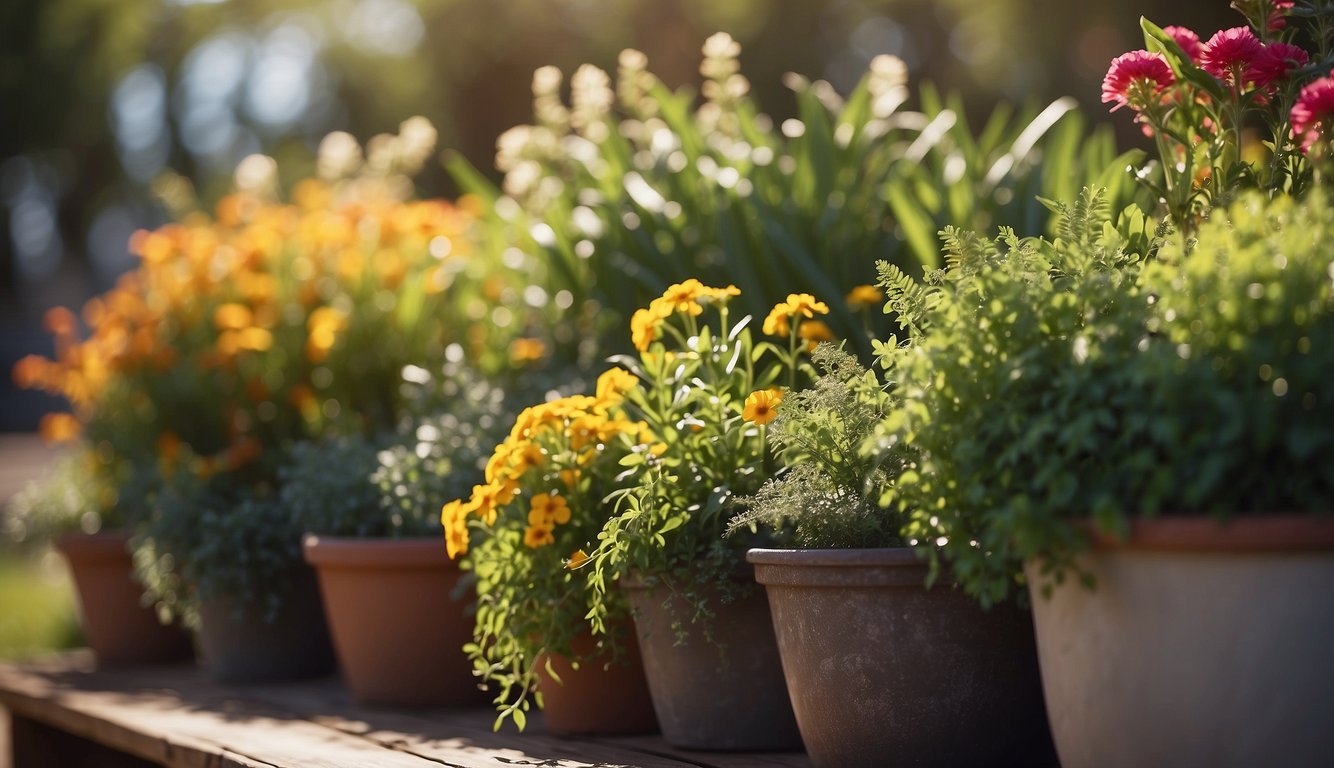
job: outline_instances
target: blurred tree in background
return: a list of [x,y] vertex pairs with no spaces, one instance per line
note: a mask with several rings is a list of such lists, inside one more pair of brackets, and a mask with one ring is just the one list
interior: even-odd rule
[[[477,168],[492,172],[495,139],[503,130],[531,116],[530,83],[534,68],[552,63],[568,73],[585,61],[613,70],[620,49],[638,47],[668,86],[698,83],[699,46],[713,31],[727,31],[742,43],[744,66],[758,104],[778,119],[790,115],[794,102],[780,81],[787,70],[827,80],[846,93],[876,54],[895,53],[909,65],[914,82],[926,78],[966,94],[978,117],[1001,99],[1029,104],[1069,93],[1098,115],[1099,84],[1111,57],[1142,44],[1136,16],[1193,27],[1203,35],[1241,22],[1223,0],[1106,0],[1095,5],[1051,0],[416,0],[5,0],[0,11],[0,367],[51,343],[38,327],[43,310],[57,304],[76,306],[107,287],[132,263],[125,244],[131,232],[165,220],[150,191],[154,180],[169,168],[189,179],[206,205],[221,191],[237,161],[255,151],[277,156],[285,173],[312,168],[312,153],[322,135],[339,128],[365,139],[419,113],[437,124],[442,146],[458,150]],[[0,430],[31,429],[44,402],[36,395],[13,391],[6,376],[0,383]],[[435,165],[419,180],[425,195],[450,195],[455,191],[443,170]]]

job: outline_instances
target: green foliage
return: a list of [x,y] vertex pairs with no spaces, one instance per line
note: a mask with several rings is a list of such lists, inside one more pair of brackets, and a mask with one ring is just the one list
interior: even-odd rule
[[0,509],[0,540],[7,540],[18,547],[36,549],[46,546],[63,533],[80,531],[92,533],[104,528],[117,528],[130,525],[133,515],[121,515],[116,504],[117,488],[99,469],[101,463],[84,448],[59,455],[44,476],[31,480]]
[[461,185],[495,204],[491,225],[511,233],[498,241],[527,260],[536,283],[572,296],[582,328],[564,342],[588,342],[603,337],[665,286],[695,277],[711,285],[736,284],[742,291],[740,311],[758,315],[791,292],[810,291],[831,301],[830,326],[857,353],[868,353],[864,318],[836,298],[871,280],[877,259],[912,270],[937,264],[936,231],[948,222],[977,228],[1011,220],[1031,234],[1042,230],[1049,216],[1034,195],[1074,196],[1078,179],[1102,177],[1118,198],[1135,192],[1124,170],[1132,156],[1116,157],[1109,132],[1090,132],[1067,98],[1038,111],[996,110],[976,135],[969,126],[960,98],[921,88],[921,112],[907,111],[906,71],[897,59],[881,56],[846,99],[825,82],[790,76],[797,116],[776,126],[751,100],[730,39],[720,34],[705,44],[703,100],[687,89],[670,91],[647,70],[642,55],[626,51],[615,81],[589,65],[572,77],[572,107],[560,99],[560,72],[545,68],[534,79],[536,125],[515,127],[500,138],[497,166],[507,174],[501,194],[458,158],[450,166]]
[[811,388],[789,394],[779,407],[778,417],[770,426],[769,439],[785,469],[764,484],[756,495],[738,501],[746,510],[729,521],[728,533],[749,529],[758,523],[779,531],[792,529],[795,545],[804,548],[844,548],[902,546],[900,515],[879,506],[880,497],[897,474],[910,463],[905,451],[866,452],[862,449],[891,406],[891,400],[875,373],[862,367],[852,355],[831,344],[821,344],[813,354],[813,361],[822,374]]
[[1042,557],[1052,578],[1065,578],[1073,555],[1085,545],[1083,520],[1111,533],[1124,532],[1131,516],[1208,513],[1217,515],[1334,511],[1334,471],[1325,455],[1334,443],[1334,389],[1327,372],[1334,369],[1334,271],[1326,244],[1334,230],[1334,214],[1322,192],[1305,201],[1246,196],[1226,210],[1217,209],[1188,252],[1177,242],[1146,241],[1142,220],[1128,211],[1116,223],[1096,194],[1062,211],[1061,235],[1052,241],[1000,239],[953,255],[977,267],[972,276],[948,281],[924,334],[895,358],[904,406],[885,422],[886,443],[898,438],[921,452],[921,473],[902,479],[896,503],[913,515],[906,533],[917,542],[944,542],[926,551],[947,562],[968,590],[986,603],[1002,600],[1019,581],[1022,560]]

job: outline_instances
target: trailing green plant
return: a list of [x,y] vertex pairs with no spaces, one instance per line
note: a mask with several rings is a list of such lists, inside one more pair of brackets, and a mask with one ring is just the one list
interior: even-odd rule
[[816,348],[811,359],[821,374],[812,387],[791,393],[783,399],[768,434],[783,469],[764,483],[755,495],[738,500],[744,511],[729,520],[727,534],[750,530],[758,523],[777,531],[792,530],[793,543],[800,548],[853,548],[903,546],[901,513],[881,506],[880,499],[897,474],[912,463],[906,450],[872,451],[863,450],[894,403],[876,373],[861,366],[853,355],[828,342]]
[[704,43],[702,99],[690,88],[670,91],[650,71],[642,52],[623,51],[615,79],[587,64],[572,76],[570,105],[560,95],[562,74],[553,67],[542,67],[533,78],[535,124],[515,127],[500,137],[496,165],[506,176],[498,190],[457,157],[450,166],[460,184],[489,202],[486,230],[506,234],[489,238],[554,298],[547,308],[579,321],[556,342],[573,346],[583,341],[584,358],[598,339],[610,350],[625,349],[616,331],[630,314],[669,285],[691,278],[742,289],[737,311],[758,316],[790,293],[810,291],[830,301],[829,325],[858,354],[868,354],[864,315],[838,299],[871,279],[875,260],[888,260],[913,271],[939,259],[934,234],[946,222],[981,228],[1009,220],[1031,235],[1043,231],[1049,214],[1033,201],[1036,194],[1073,198],[1082,179],[1098,179],[1118,199],[1136,192],[1124,168],[1140,154],[1116,155],[1110,131],[1089,129],[1068,98],[1040,110],[999,107],[974,134],[957,95],[943,96],[927,84],[919,88],[920,111],[908,111],[907,68],[895,57],[881,56],[846,99],[825,82],[789,75],[798,115],[777,125],[752,101],[734,40],[721,32]]
[[1115,222],[1099,195],[1086,195],[1077,206],[1061,208],[1062,227],[1056,239],[1020,239],[1005,231],[993,242],[966,234],[951,240],[951,257],[965,267],[939,288],[916,343],[891,351],[903,406],[887,418],[882,438],[920,450],[920,471],[903,474],[893,502],[912,515],[906,532],[938,565],[945,561],[967,590],[988,604],[1005,598],[1021,580],[1022,561],[1040,559],[1049,578],[1064,579],[1087,540],[1087,524],[1123,536],[1132,517],[1171,514],[1232,515],[1334,511],[1334,469],[1325,458],[1334,441],[1334,367],[1334,267],[1325,244],[1334,232],[1334,213],[1323,190],[1303,200],[1247,194],[1203,224],[1189,249],[1175,238],[1149,237],[1141,217],[1125,213]]

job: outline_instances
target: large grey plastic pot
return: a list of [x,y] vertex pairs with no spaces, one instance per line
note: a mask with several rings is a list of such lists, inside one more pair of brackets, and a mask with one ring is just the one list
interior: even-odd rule
[[1076,564],[1096,581],[1092,590],[1069,578],[1044,598],[1039,563],[1027,565],[1043,678],[1058,753],[1065,768],[1284,766],[1290,768],[1329,766],[1334,758],[1334,518],[1245,518],[1224,526],[1203,518],[1169,518],[1136,522],[1124,544],[1101,539]]
[[747,553],[758,581],[766,586],[790,697],[811,762],[821,768],[897,766],[1047,766],[1055,762],[1045,716],[1030,615],[1010,604],[986,610],[945,580],[926,590],[927,567],[908,549],[820,550],[754,550]]
[[198,640],[206,670],[219,681],[231,683],[257,683],[319,676],[333,672],[336,665],[316,578],[312,570],[304,566],[295,570],[290,588],[282,595],[281,610],[269,621],[260,602],[221,598],[204,601],[199,608]]
[[681,594],[661,585],[651,587],[633,577],[620,583],[629,598],[651,697],[664,740],[679,748],[718,751],[774,751],[799,749],[801,743],[784,682],[767,601],[760,590],[725,605],[718,596],[709,600],[714,613],[707,626],[691,621],[695,609]]

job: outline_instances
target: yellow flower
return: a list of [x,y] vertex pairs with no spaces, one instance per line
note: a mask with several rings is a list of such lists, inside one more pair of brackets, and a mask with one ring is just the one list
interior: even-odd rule
[[467,516],[466,508],[462,501],[457,500],[447,503],[442,507],[441,520],[444,530],[447,553],[450,558],[454,559],[467,551],[469,542],[466,522]]
[[782,390],[777,388],[753,391],[746,399],[743,410],[743,418],[750,422],[761,425],[771,422],[777,415],[777,408],[782,400]]
[[789,318],[790,312],[787,304],[784,302],[774,306],[764,321],[762,327],[763,334],[774,336],[788,336],[790,332]]
[[845,296],[848,306],[855,311],[884,303],[884,294],[877,287],[870,285],[857,285]]
[[536,361],[540,361],[546,355],[546,344],[539,339],[529,338],[519,338],[511,342],[509,349],[510,360],[517,364]]
[[81,433],[81,425],[75,416],[69,413],[47,413],[41,419],[39,425],[39,431],[43,440],[49,443],[62,443],[74,440]]
[[524,544],[530,548],[536,549],[548,545],[553,544],[555,541],[551,526],[530,526],[525,530],[524,539]]
[[547,525],[568,523],[571,517],[570,509],[564,497],[541,493],[533,496],[529,517],[530,525],[548,524]]
[[565,564],[565,568],[570,570],[577,569],[589,560],[589,557],[583,549],[577,549],[568,559]]
[[599,376],[596,387],[596,398],[605,403],[610,403],[619,401],[625,393],[633,389],[638,383],[638,378],[624,369],[617,367],[612,367]]
[[790,315],[795,316],[800,315],[807,318],[811,318],[816,314],[828,314],[829,310],[826,304],[816,300],[813,295],[805,293],[788,295],[786,303],[791,310]]
[[705,293],[708,298],[717,301],[722,301],[734,296],[738,296],[742,293],[736,286],[730,284],[724,288],[705,288]]
[[692,278],[671,286],[653,304],[658,305],[660,314],[665,317],[678,312],[693,316],[697,316],[703,312],[703,308],[699,302],[699,298],[710,295],[712,290],[703,285],[698,279]]
[[658,327],[663,318],[652,306],[650,308],[636,310],[631,319],[631,328],[632,342],[636,349],[641,352],[647,351],[649,347],[658,337]]
[[241,330],[251,326],[254,322],[253,314],[250,308],[238,303],[227,303],[218,307],[214,314],[214,326],[220,330]]
[[831,328],[822,321],[814,320],[808,320],[800,323],[797,332],[798,337],[807,342],[807,352],[813,352],[820,342],[831,341],[835,338]]

